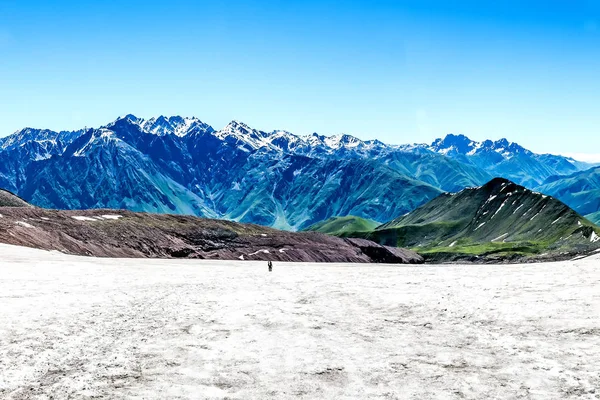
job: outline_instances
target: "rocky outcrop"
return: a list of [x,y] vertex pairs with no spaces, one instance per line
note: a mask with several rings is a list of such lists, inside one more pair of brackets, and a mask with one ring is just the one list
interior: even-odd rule
[[423,263],[424,259],[414,251],[406,249],[380,245],[372,241],[358,238],[348,238],[347,241],[361,250],[365,254],[380,263]]
[[294,233],[250,224],[177,215],[137,213],[121,210],[60,211],[37,208],[16,208],[0,207],[0,242],[49,250],[56,250],[67,254],[107,257],[191,258],[196,259],[249,260],[308,262],[398,263],[420,263],[424,260],[414,252],[382,246],[368,240],[339,238],[315,232]]

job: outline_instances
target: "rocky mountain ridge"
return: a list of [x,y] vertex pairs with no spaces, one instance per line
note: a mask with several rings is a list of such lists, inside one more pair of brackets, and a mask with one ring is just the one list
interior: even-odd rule
[[[501,176],[516,176],[531,183],[537,179],[522,177],[530,173],[535,177],[568,173],[580,167],[565,158],[551,159],[510,144],[505,148],[515,150],[515,156],[499,162],[492,168],[482,168],[480,160],[464,159],[475,155],[462,154],[472,143],[456,154],[443,151],[456,137],[450,136],[429,146],[421,145],[406,146],[388,145],[376,140],[366,142],[345,134],[329,137],[316,134],[300,136],[281,130],[266,132],[254,129],[239,121],[233,121],[219,131],[197,118],[171,117],[139,118],[130,114],[119,118],[103,127],[71,132],[55,132],[28,128],[0,140],[0,186],[39,206],[62,209],[121,208],[138,211],[186,214],[260,224],[290,230],[298,230],[333,216],[353,215],[382,222],[411,211],[445,191],[456,191],[485,183],[497,173]],[[493,157],[505,157],[504,153],[498,151],[502,143],[494,143]]]

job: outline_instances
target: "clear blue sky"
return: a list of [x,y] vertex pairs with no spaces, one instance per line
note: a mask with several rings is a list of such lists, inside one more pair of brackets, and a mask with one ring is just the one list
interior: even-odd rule
[[195,115],[218,129],[234,118],[264,130],[285,129],[302,135],[316,131],[325,134],[348,133],[363,138],[377,138],[390,143],[427,142],[451,132],[463,133],[475,139],[506,137],[539,152],[600,153],[600,0],[538,1],[451,1],[443,0],[387,1],[90,1],[0,0],[0,137],[26,126],[68,129],[102,125],[127,112],[146,117],[157,115]]

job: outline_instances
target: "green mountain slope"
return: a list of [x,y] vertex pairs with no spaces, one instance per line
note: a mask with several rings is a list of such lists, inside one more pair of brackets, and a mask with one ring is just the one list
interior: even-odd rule
[[377,221],[365,219],[360,217],[352,216],[346,216],[344,217],[333,217],[312,225],[305,229],[307,231],[312,231],[324,233],[336,236],[343,236],[349,233],[356,232],[366,232],[374,230],[377,226],[381,225]]
[[455,194],[443,194],[408,214],[380,226],[366,236],[384,244],[418,249],[422,254],[486,255],[509,256],[528,256],[545,253],[581,252],[600,246],[600,229],[561,202],[551,197],[527,189],[505,179],[496,178],[481,187],[467,189]]

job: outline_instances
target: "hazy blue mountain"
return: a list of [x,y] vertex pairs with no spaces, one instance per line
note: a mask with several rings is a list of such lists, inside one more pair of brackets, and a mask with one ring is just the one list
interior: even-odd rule
[[549,177],[555,175],[566,175],[590,168],[592,165],[580,162],[567,157],[548,154],[536,154],[515,143],[502,139],[495,141],[488,140],[481,142],[474,141],[463,135],[448,134],[444,139],[438,139],[428,146],[423,144],[423,147],[436,153],[445,155],[466,164],[478,167],[486,171],[492,176],[498,176],[506,178],[528,187],[533,188],[541,184]]
[[597,212],[585,215],[585,217],[589,220],[597,225],[600,225],[600,211]]
[[583,215],[589,216],[590,219],[596,222],[600,222],[598,218],[598,212],[600,212],[600,167],[596,167],[588,170],[579,172],[566,176],[552,176],[542,185],[536,189],[553,196],[559,199]]

